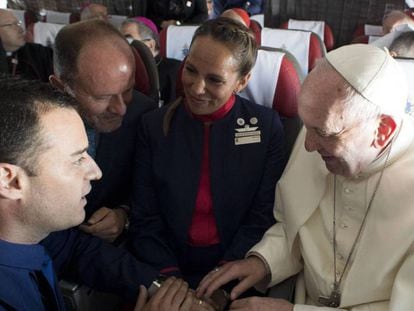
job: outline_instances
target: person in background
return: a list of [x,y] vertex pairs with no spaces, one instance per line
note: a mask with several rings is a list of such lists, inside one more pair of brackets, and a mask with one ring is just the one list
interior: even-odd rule
[[232,19],[241,23],[246,27],[249,28],[250,26],[250,18],[247,12],[244,10],[240,8],[232,8],[234,9],[229,9],[223,12],[220,16],[222,17],[226,17]]
[[155,60],[157,66],[160,86],[161,99],[165,105],[176,99],[176,82],[181,64],[181,61],[160,56],[160,45],[159,36],[157,28],[153,22],[147,18],[143,17],[136,17],[131,19],[128,19],[122,23],[120,30],[126,38],[131,38],[134,40],[142,41],[150,50]]
[[213,18],[214,10],[213,0],[206,0],[207,10],[208,15],[209,19]]
[[136,129],[138,121],[143,113],[157,107],[155,102],[142,94],[134,90],[135,74],[135,62],[131,48],[121,33],[109,23],[96,19],[68,25],[63,28],[56,37],[55,46],[55,73],[50,80],[54,86],[76,98],[79,103],[79,111],[86,127],[89,140],[88,152],[96,161],[101,168],[104,175],[102,179],[92,183],[92,190],[88,197],[88,205],[86,206],[87,220],[80,228],[85,231],[111,242],[118,238],[128,227],[129,200],[132,189],[132,175],[136,138]]
[[147,12],[146,16],[157,24],[158,29],[163,29],[171,25],[196,24],[200,24],[208,19],[207,5],[205,0],[154,0],[147,3]]
[[193,289],[208,271],[230,260],[243,258],[247,250],[261,239],[264,232],[273,224],[272,211],[274,200],[274,187],[285,166],[284,133],[278,114],[272,110],[255,104],[236,95],[247,85],[258,53],[255,40],[245,27],[239,23],[227,18],[220,18],[206,21],[195,32],[183,70],[182,79],[184,98],[143,116],[137,147],[133,198],[131,210],[131,225],[129,233],[129,248],[135,256],[163,273],[183,277]]
[[80,16],[81,21],[93,19],[98,19],[106,21],[109,19],[108,10],[106,6],[101,4],[92,3],[87,5],[82,9]]
[[248,12],[249,15],[263,14],[264,10],[264,1],[262,0],[213,0],[214,14],[215,16],[219,16],[223,12],[226,10],[233,8],[241,8]]
[[[408,31],[400,34],[394,39],[389,47],[389,52],[392,57],[403,58],[410,58],[414,60],[414,31]],[[412,116],[414,115],[414,93],[412,87],[409,87],[407,104],[405,112]],[[412,83],[411,75],[407,75],[407,81]],[[411,72],[409,71],[413,69],[411,65],[408,69],[406,67],[406,72]],[[407,64],[402,64],[405,68]]]
[[414,58],[414,31],[409,31],[403,33],[396,38],[394,39],[389,48],[389,49],[391,56],[395,57]]
[[231,299],[236,299],[241,292],[253,285],[263,288],[274,285],[298,273],[293,303],[282,299],[252,297],[233,301],[230,310],[349,310],[387,310],[391,311],[412,310],[414,306],[414,235],[412,229],[414,225],[414,214],[412,210],[414,173],[414,120],[404,113],[407,96],[407,86],[404,75],[397,63],[386,50],[364,44],[352,44],[329,52],[308,75],[303,84],[299,96],[299,114],[304,124],[304,128],[297,140],[284,173],[276,188],[276,205],[274,214],[278,222],[267,231],[262,240],[249,251],[246,259],[225,264],[219,271],[211,272],[200,284],[199,296],[208,295],[221,285],[232,279],[239,279],[239,284],[232,290]]
[[5,74],[12,77],[18,76],[27,79],[40,80],[44,82],[47,82],[50,75],[53,74],[53,51],[51,48],[43,46],[39,44],[26,42],[25,39],[25,34],[21,22],[17,20],[12,11],[4,9],[0,9],[0,37],[3,49],[6,56],[7,65],[3,69]]
[[405,24],[412,26],[414,26],[414,20],[409,16],[402,11],[397,10],[393,10],[389,12],[383,17],[383,34],[385,35],[394,31],[397,26]]

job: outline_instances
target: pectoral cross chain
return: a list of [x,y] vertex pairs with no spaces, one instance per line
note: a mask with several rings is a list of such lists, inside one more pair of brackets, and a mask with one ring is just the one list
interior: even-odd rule
[[327,297],[320,296],[318,300],[319,302],[320,303],[328,307],[336,308],[339,307],[341,299],[341,295],[339,290],[337,286],[334,286],[334,288],[329,298]]

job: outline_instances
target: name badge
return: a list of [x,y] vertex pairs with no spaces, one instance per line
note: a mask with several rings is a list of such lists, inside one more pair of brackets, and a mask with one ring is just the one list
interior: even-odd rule
[[261,141],[261,130],[260,132],[258,125],[257,127],[258,119],[255,117],[249,119],[249,125],[243,118],[239,118],[235,121],[239,127],[235,127],[235,137],[234,139],[235,145],[243,145],[247,144],[260,143]]
[[261,141],[261,137],[259,136],[248,136],[246,137],[235,137],[235,145],[242,145],[247,144],[260,143]]

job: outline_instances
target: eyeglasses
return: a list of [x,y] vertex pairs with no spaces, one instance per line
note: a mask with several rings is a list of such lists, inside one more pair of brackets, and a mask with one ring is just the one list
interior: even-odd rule
[[[125,37],[129,42],[129,40],[133,41],[137,39],[134,39],[132,35],[128,34],[123,35],[125,36]],[[146,39],[140,39],[136,41],[147,42],[152,40],[154,39],[148,38],[144,38]]]
[[15,26],[20,27],[24,24],[20,21],[16,21],[16,22],[5,24],[0,25],[0,27],[8,27]]

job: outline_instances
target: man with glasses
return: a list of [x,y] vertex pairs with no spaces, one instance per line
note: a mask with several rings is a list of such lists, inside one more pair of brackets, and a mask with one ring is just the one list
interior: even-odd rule
[[10,76],[19,76],[26,79],[35,80],[40,80],[47,82],[49,77],[53,72],[53,52],[51,48],[43,46],[39,44],[31,43],[25,41],[25,33],[22,27],[22,23],[14,15],[10,10],[0,9],[0,37],[5,54],[7,58],[7,69],[5,68],[6,73]]
[[143,17],[135,17],[124,21],[121,26],[120,30],[126,38],[143,42],[150,50],[155,60],[157,66],[159,79],[161,99],[165,105],[176,99],[176,82],[181,64],[181,62],[175,59],[168,58],[160,56],[160,41],[158,31],[156,26],[150,19]]

